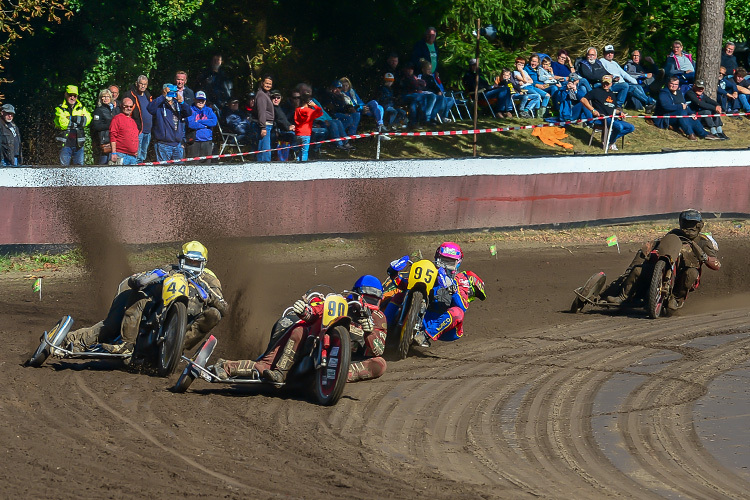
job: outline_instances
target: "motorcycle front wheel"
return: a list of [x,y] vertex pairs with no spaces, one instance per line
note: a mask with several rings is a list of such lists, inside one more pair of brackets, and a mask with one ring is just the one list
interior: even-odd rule
[[187,315],[186,306],[180,302],[175,302],[170,307],[167,313],[163,328],[165,333],[164,339],[158,346],[157,372],[159,376],[169,376],[175,369],[181,356],[187,327]]
[[351,346],[349,332],[344,326],[338,325],[326,332],[330,340],[330,345],[328,349],[326,366],[317,369],[314,376],[314,389],[317,401],[322,405],[329,406],[336,404],[342,395],[346,384],[351,360]]
[[657,318],[662,314],[664,303],[667,297],[667,293],[663,293],[663,284],[665,280],[666,266],[666,262],[663,260],[658,260],[655,264],[653,270],[650,284],[648,292],[648,313],[650,318]]
[[411,299],[406,319],[400,333],[400,340],[398,350],[399,359],[405,359],[413,342],[417,324],[420,319],[421,306],[424,302],[424,294],[420,291],[413,291],[411,295]]

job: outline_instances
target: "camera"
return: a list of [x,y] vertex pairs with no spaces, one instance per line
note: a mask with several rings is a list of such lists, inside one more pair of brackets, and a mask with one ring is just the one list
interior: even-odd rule
[[168,84],[167,87],[168,92],[167,93],[167,97],[170,98],[176,98],[178,89],[176,85],[172,84]]

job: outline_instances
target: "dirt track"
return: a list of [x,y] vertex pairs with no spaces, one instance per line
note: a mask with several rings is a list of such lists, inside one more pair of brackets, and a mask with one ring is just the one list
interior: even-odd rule
[[[197,380],[186,395],[166,391],[177,377],[167,380],[124,372],[111,363],[49,360],[40,370],[20,366],[38,344],[39,335],[64,314],[73,314],[78,327],[98,321],[104,301],[90,295],[97,285],[86,276],[67,273],[46,279],[42,303],[30,290],[30,282],[12,274],[1,277],[0,366],[6,379],[0,401],[0,437],[5,449],[0,476],[1,496],[72,498],[170,497],[253,498],[574,498],[631,497],[750,498],[750,463],[733,463],[720,453],[709,452],[696,415],[713,381],[744,365],[745,378],[750,356],[750,244],[746,241],[725,241],[720,253],[725,265],[719,273],[706,271],[700,288],[675,317],[649,321],[639,311],[627,314],[596,311],[575,315],[565,313],[573,297],[570,291],[599,269],[614,277],[629,263],[631,251],[584,247],[502,250],[499,260],[470,250],[463,265],[486,278],[489,300],[472,304],[466,320],[466,336],[456,343],[439,345],[403,361],[389,363],[387,373],[379,380],[349,385],[336,407],[321,408],[300,394],[211,385]],[[309,286],[322,281],[343,289],[363,272],[382,274],[394,246],[384,258],[352,263],[360,272],[325,261],[254,266],[251,273],[213,267],[222,279],[235,312],[214,331],[220,342],[214,357],[258,354],[275,316]],[[746,418],[724,429],[737,446],[747,435]],[[736,387],[747,396],[747,380]]]

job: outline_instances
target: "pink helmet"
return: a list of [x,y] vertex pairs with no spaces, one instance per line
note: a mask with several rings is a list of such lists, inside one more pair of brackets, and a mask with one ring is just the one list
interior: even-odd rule
[[458,269],[462,260],[463,254],[459,245],[453,242],[444,242],[437,248],[435,255],[435,266],[444,268],[455,273]]

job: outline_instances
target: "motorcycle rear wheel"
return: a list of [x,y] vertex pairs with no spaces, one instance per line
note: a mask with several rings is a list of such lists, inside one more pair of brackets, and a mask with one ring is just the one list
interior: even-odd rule
[[[330,341],[330,346],[328,351],[327,366],[318,368],[315,373],[313,387],[317,401],[324,406],[330,406],[335,405],[342,395],[346,384],[351,360],[351,345],[349,333],[346,327],[338,325],[327,331]],[[329,375],[334,375],[333,381]],[[336,351],[336,355],[331,354]]]
[[180,302],[175,302],[170,307],[167,313],[163,328],[165,332],[164,340],[158,346],[157,372],[159,376],[168,376],[174,371],[181,356],[187,327],[187,315],[186,306]]
[[421,307],[425,300],[422,292],[417,290],[412,292],[409,307],[407,314],[407,318],[400,332],[400,340],[398,348],[398,353],[399,359],[405,359],[413,342],[415,329],[420,318]]
[[666,262],[663,260],[658,260],[654,266],[648,293],[648,311],[649,317],[654,319],[659,317],[662,313],[664,304],[667,298],[666,294],[663,293],[663,284],[665,279],[666,267]]
[[[73,323],[72,317],[68,316],[64,316],[46,335],[49,340],[55,347],[59,347],[64,340]],[[27,362],[27,366],[39,367],[44,363],[51,353],[46,343],[42,337],[38,348]]]

